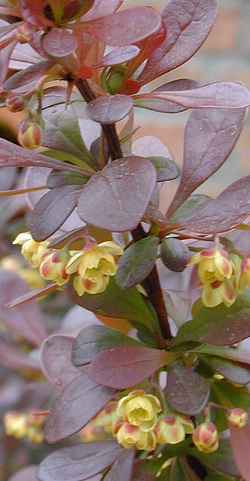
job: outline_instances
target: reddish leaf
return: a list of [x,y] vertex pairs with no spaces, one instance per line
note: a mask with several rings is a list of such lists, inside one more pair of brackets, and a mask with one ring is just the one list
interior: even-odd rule
[[28,216],[27,222],[33,238],[37,241],[42,241],[46,239],[56,232],[60,228],[76,207],[80,191],[78,186],[63,186],[54,189],[45,194],[36,205],[33,211]]
[[107,3],[107,0],[95,0],[94,3],[93,7],[87,13],[84,17],[84,21],[94,20],[95,19],[104,16],[109,15],[113,13],[120,7],[124,0],[109,0]]
[[0,84],[1,88],[5,80],[8,72],[10,59],[14,49],[16,45],[16,40],[14,40],[5,47],[6,48],[1,49],[0,54]]
[[61,449],[51,454],[42,462],[38,473],[39,481],[84,481],[101,472],[113,464],[117,457],[121,454],[122,449],[116,442],[110,441],[97,443],[81,444]]
[[99,385],[90,380],[86,374],[80,373],[71,383],[66,386],[61,396],[57,398],[46,422],[45,431],[46,438],[49,443],[55,443],[81,430],[103,407],[109,400],[111,400],[115,393],[114,391]]
[[116,160],[112,164],[107,166],[99,173],[93,176],[83,189],[82,193],[79,200],[78,209],[79,216],[87,223],[112,231],[121,232],[134,229],[143,217],[152,194],[156,183],[156,172],[151,162],[143,158],[137,157],[127,157],[127,158]]
[[184,156],[183,168],[181,181],[172,204],[169,209],[168,216],[177,210],[196,188],[200,185],[221,167],[230,154],[239,137],[243,127],[246,114],[245,109],[233,110],[199,110],[192,112],[187,123],[185,131]]
[[102,385],[117,389],[123,389],[134,386],[149,377],[162,367],[168,362],[168,355],[165,351],[140,347],[119,347],[104,351],[97,355],[95,359],[90,366],[88,370],[88,375],[96,382]]
[[245,481],[250,481],[250,459],[249,455],[250,443],[250,426],[240,429],[238,428],[230,428],[231,434],[231,443],[234,455],[234,457],[241,475]]
[[22,18],[23,18],[28,22],[39,27],[48,26],[53,25],[52,21],[47,18],[44,13],[44,1],[42,0],[20,0],[20,5],[22,14]]
[[150,59],[140,77],[140,79],[143,83],[147,83],[162,74],[171,71],[191,58],[206,39],[215,21],[217,11],[216,0],[170,0],[164,10],[162,15],[163,19],[163,23],[167,32],[166,39],[153,54]]
[[188,368],[179,364],[177,364],[169,369],[167,380],[167,386],[165,392],[167,400],[171,407],[175,410],[184,414],[193,416],[199,414],[205,407],[208,401],[210,392],[209,383],[191,368]]
[[129,46],[117,47],[112,49],[112,51],[105,55],[102,60],[100,64],[96,65],[100,67],[105,66],[110,66],[119,64],[127,62],[135,57],[139,54],[140,50],[137,46],[133,45],[127,45]]
[[65,57],[71,54],[75,51],[77,47],[77,43],[75,35],[69,30],[64,29],[60,28],[52,28],[43,38],[42,44],[45,51],[51,56],[60,58]]
[[39,63],[38,63],[18,72],[14,74],[8,79],[4,82],[4,89],[7,91],[11,91],[19,95],[25,95],[31,93],[35,89],[36,89],[39,83],[46,75],[51,67],[53,66],[53,61],[44,61]]
[[38,468],[38,466],[29,466],[22,469],[12,476],[10,477],[8,481],[38,481],[37,475],[36,475]]
[[75,377],[79,375],[80,371],[73,365],[71,360],[74,338],[69,336],[61,335],[52,335],[44,342],[41,348],[41,365],[44,373],[48,380],[60,390],[64,389],[67,385],[71,383]]
[[132,450],[124,450],[121,454],[117,459],[106,476],[104,481],[130,481],[132,476],[134,462],[135,452]]
[[161,18],[158,12],[150,7],[145,7],[136,7],[127,9],[123,11],[94,20],[88,24],[84,23],[83,26],[84,30],[88,32],[101,41],[111,46],[126,46],[137,42],[148,37],[159,30],[161,26]]
[[103,96],[99,97],[95,100],[89,103],[87,107],[87,112],[90,118],[95,121],[104,124],[109,124],[117,122],[121,120],[128,115],[133,107],[133,103],[132,99],[128,96],[124,95],[115,95],[113,96]]
[[164,91],[134,95],[134,104],[139,107],[146,108],[157,111],[164,112],[164,105],[167,100],[166,109],[168,113],[168,105],[169,101],[182,106],[185,108],[211,108],[234,109],[239,109],[248,107],[250,104],[250,90],[242,84],[234,82],[217,82],[187,90],[180,90]]
[[242,224],[246,220],[250,213],[250,176],[247,176],[235,182],[224,191],[215,200],[210,200],[194,211],[193,210],[193,215],[183,221],[182,226],[192,232],[208,234],[219,233],[225,232]]
[[32,302],[28,305],[24,306],[20,306],[14,309],[9,309],[7,306],[13,296],[13,291],[17,297],[28,291],[28,287],[24,281],[15,273],[10,271],[2,270],[0,272],[0,297],[1,321],[9,328],[35,345],[39,345],[47,336],[46,330],[43,323],[44,319],[36,303]]
[[36,152],[25,149],[10,142],[4,139],[0,139],[0,167],[13,167],[11,166],[23,167],[25,168],[30,166],[41,167],[49,168],[61,171],[68,171],[77,172],[81,173],[81,169],[75,166],[56,160],[50,158]]
[[[149,97],[143,100],[143,106],[150,110],[154,110],[165,113],[177,113],[185,111],[187,109],[183,106],[175,103],[161,97],[161,92],[168,91],[168,92],[177,91],[184,91],[196,88],[200,85],[197,81],[189,79],[178,79],[173,81],[169,82],[154,90],[153,93],[155,96],[151,101]],[[159,94],[159,100],[156,99]],[[140,99],[140,94],[138,98]],[[138,97],[134,97],[135,99]],[[140,101],[139,104],[140,107]]]

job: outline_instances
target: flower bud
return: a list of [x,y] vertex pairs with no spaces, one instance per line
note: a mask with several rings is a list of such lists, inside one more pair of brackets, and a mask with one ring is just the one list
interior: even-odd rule
[[25,437],[27,429],[27,418],[25,414],[21,414],[17,412],[8,412],[4,417],[4,423],[5,431],[7,436],[11,436],[17,439],[21,439]]
[[149,452],[154,450],[156,446],[156,437],[153,431],[146,432],[142,431],[138,426],[134,426],[125,421],[118,431],[116,436],[118,443],[122,445],[125,449],[135,448],[139,450],[149,451]]
[[39,271],[42,278],[46,280],[53,281],[60,286],[63,285],[69,281],[70,275],[66,273],[65,269],[70,257],[70,255],[65,251],[52,251],[45,255],[40,265]]
[[162,445],[167,444],[177,444],[181,442],[185,439],[186,434],[184,426],[178,418],[178,416],[174,416],[168,415],[170,416],[166,416],[160,420],[156,427],[156,434],[157,442]]
[[211,422],[205,422],[198,426],[194,431],[192,437],[194,443],[198,450],[207,454],[215,452],[219,446],[219,438],[217,429],[215,425]]
[[172,237],[172,238],[165,238],[161,244],[161,257],[162,261],[166,267],[172,271],[177,272],[182,272],[186,267],[190,259],[191,255],[189,250],[187,246],[180,240],[176,238]]
[[102,80],[102,84],[105,90],[112,95],[116,94],[122,89],[126,77],[126,73],[124,67],[120,66],[116,66],[104,71],[103,73]]
[[23,256],[34,268],[39,267],[42,260],[45,254],[48,253],[48,241],[40,242],[35,242],[31,235],[29,231],[18,235],[13,242],[14,245],[22,245],[21,252]]
[[234,408],[228,412],[227,418],[231,426],[237,428],[244,428],[248,423],[248,413],[244,410],[240,408]]
[[161,405],[159,400],[157,397],[138,390],[130,393],[119,401],[117,411],[117,416],[122,419],[126,421],[131,425],[140,427],[141,430],[146,432],[152,430],[155,426],[157,422],[158,413],[161,412]]
[[25,103],[23,97],[12,93],[10,93],[7,97],[6,102],[6,106],[10,111],[14,113],[22,111],[25,107]]
[[35,122],[27,120],[25,120],[20,123],[18,131],[18,141],[21,146],[28,149],[36,149],[40,147],[41,146],[42,138],[42,132],[41,128],[39,124]]

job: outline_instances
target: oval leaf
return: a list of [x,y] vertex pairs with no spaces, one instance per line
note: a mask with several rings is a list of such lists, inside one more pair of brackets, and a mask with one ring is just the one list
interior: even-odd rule
[[52,28],[43,38],[42,45],[44,49],[50,56],[57,57],[62,58],[60,57],[65,57],[73,53],[77,47],[77,43],[76,38],[72,32],[68,30],[61,28]]
[[230,428],[231,434],[231,443],[235,460],[237,464],[239,470],[242,477],[246,481],[250,481],[250,459],[249,455],[250,443],[250,426],[240,429],[234,428]]
[[117,160],[108,165],[99,173],[91,177],[89,181],[83,189],[82,193],[79,200],[78,209],[79,216],[87,223],[92,224],[98,227],[112,231],[121,232],[134,229],[138,224],[142,218],[145,212],[156,184],[156,172],[152,164],[149,160],[139,157],[128,157],[126,158]]
[[135,340],[118,331],[99,325],[93,325],[82,329],[77,338],[73,341],[72,354],[72,360],[75,366],[81,366],[86,364],[92,361],[96,356],[100,352],[111,348],[111,347],[131,345],[138,345],[139,343]]
[[173,409],[184,414],[193,416],[199,414],[205,407],[208,401],[210,392],[209,385],[201,376],[192,369],[178,364],[174,365],[176,366],[171,367],[168,373],[167,386],[165,391],[167,400]]
[[174,180],[179,177],[180,173],[180,171],[177,165],[172,159],[160,156],[151,156],[147,158],[153,163],[157,173],[157,182],[163,182],[167,181]]
[[32,466],[34,465],[23,468],[19,471],[10,478],[9,479],[8,481],[38,481],[37,473],[38,469],[38,466]]
[[116,277],[117,282],[120,287],[124,289],[135,286],[140,283],[149,275],[153,268],[157,259],[159,240],[157,237],[150,236],[135,243],[128,247],[119,262],[119,265]]
[[71,360],[74,338],[69,336],[59,335],[52,335],[44,342],[41,348],[41,365],[44,373],[48,380],[60,390],[64,389],[74,378],[80,374],[79,370],[73,365]]
[[54,189],[45,194],[36,205],[33,211],[28,216],[27,221],[29,229],[34,239],[39,242],[45,240],[53,234],[60,228],[76,207],[79,196],[79,186],[62,186]]
[[111,441],[98,443],[82,444],[61,449],[52,453],[41,463],[38,475],[39,481],[83,481],[101,472],[112,464],[121,453],[122,448],[116,443]]
[[121,120],[128,115],[133,107],[133,103],[132,99],[128,96],[124,95],[115,95],[113,96],[103,96],[99,97],[88,104],[87,108],[87,112],[91,120],[104,124],[109,124],[117,122]]
[[141,347],[125,347],[115,348],[99,353],[88,369],[88,375],[96,382],[102,385],[117,389],[123,389],[134,386],[153,374],[168,362],[168,353],[160,350]]
[[132,476],[134,463],[135,453],[134,451],[130,449],[125,449],[121,454],[115,462],[111,468],[109,472],[105,478],[105,481],[130,481]]
[[217,12],[217,5],[216,0],[199,0],[195,2],[192,0],[170,0],[163,11],[162,15],[163,23],[167,32],[166,38],[159,48],[153,53],[139,79],[145,84],[155,78],[176,68],[191,58],[206,39],[215,21]]
[[103,407],[114,395],[114,391],[99,385],[90,380],[86,374],[80,374],[65,388],[61,396],[57,398],[47,420],[45,427],[45,432],[46,438],[49,443],[55,443],[81,430]]

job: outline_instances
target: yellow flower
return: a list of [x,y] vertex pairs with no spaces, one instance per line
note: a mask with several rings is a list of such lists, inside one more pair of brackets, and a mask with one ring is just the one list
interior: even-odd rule
[[184,427],[178,420],[176,416],[167,416],[160,420],[156,428],[157,442],[162,445],[167,444],[177,444],[183,441],[186,435]]
[[34,240],[29,232],[25,232],[18,235],[12,244],[17,245],[22,245],[21,252],[25,259],[35,268],[39,267],[44,255],[48,252],[48,241],[41,242],[37,242]]
[[117,411],[117,416],[131,425],[140,427],[142,431],[146,432],[150,431],[156,426],[158,418],[158,414],[162,411],[161,406],[159,399],[155,396],[148,394],[141,390],[137,390],[130,393],[119,401]]
[[201,298],[203,303],[206,307],[215,307],[223,303],[229,308],[235,301],[237,297],[239,289],[239,278],[241,261],[238,255],[229,255],[226,251],[220,248],[215,248],[202,251],[192,257],[190,264],[197,266],[197,271],[200,282],[203,289]]
[[4,417],[4,424],[6,435],[9,436],[15,437],[17,439],[21,439],[25,437],[27,430],[27,417],[25,414],[21,414],[16,412],[8,412]]
[[95,244],[82,250],[81,252],[77,251],[71,252],[71,258],[66,267],[66,272],[69,274],[76,274],[73,283],[74,288],[80,297],[85,293],[94,294],[100,293],[105,291],[108,285],[110,277],[115,275],[117,271],[117,266],[116,257],[121,256],[123,252],[122,248],[110,240],[99,244]]
[[211,422],[205,422],[200,425],[194,430],[192,438],[195,445],[199,451],[209,454],[214,452],[218,450],[219,444],[219,437],[217,429],[215,425]]
[[59,251],[53,250],[44,256],[44,257],[40,265],[39,271],[41,276],[46,280],[53,281],[60,286],[61,286],[68,282],[70,277],[66,272],[66,266],[71,256],[65,250]]
[[227,416],[227,418],[231,426],[238,428],[242,428],[247,426],[248,422],[248,417],[249,419],[248,413],[244,410],[240,408],[235,408],[231,410],[230,410]]
[[146,432],[141,430],[138,426],[132,425],[125,421],[121,426],[116,435],[118,443],[122,445],[125,449],[135,448],[139,450],[149,451],[149,452],[154,450],[156,446],[156,437],[153,431]]

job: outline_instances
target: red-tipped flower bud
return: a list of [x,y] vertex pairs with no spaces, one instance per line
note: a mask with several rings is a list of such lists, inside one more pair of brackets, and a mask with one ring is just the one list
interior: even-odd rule
[[248,413],[244,410],[240,408],[235,408],[231,410],[228,413],[227,420],[228,418],[229,423],[232,427],[241,428],[245,427],[248,423]]
[[199,451],[209,454],[214,452],[218,449],[219,445],[219,438],[217,429],[214,423],[210,422],[205,422],[200,425],[194,430],[192,438],[195,445]]
[[15,113],[23,110],[25,106],[25,103],[23,97],[10,93],[7,97],[6,102],[6,106],[10,111]]
[[18,141],[22,147],[29,149],[35,149],[41,146],[42,138],[42,133],[41,128],[38,123],[27,120],[25,120],[20,123],[18,133]]

